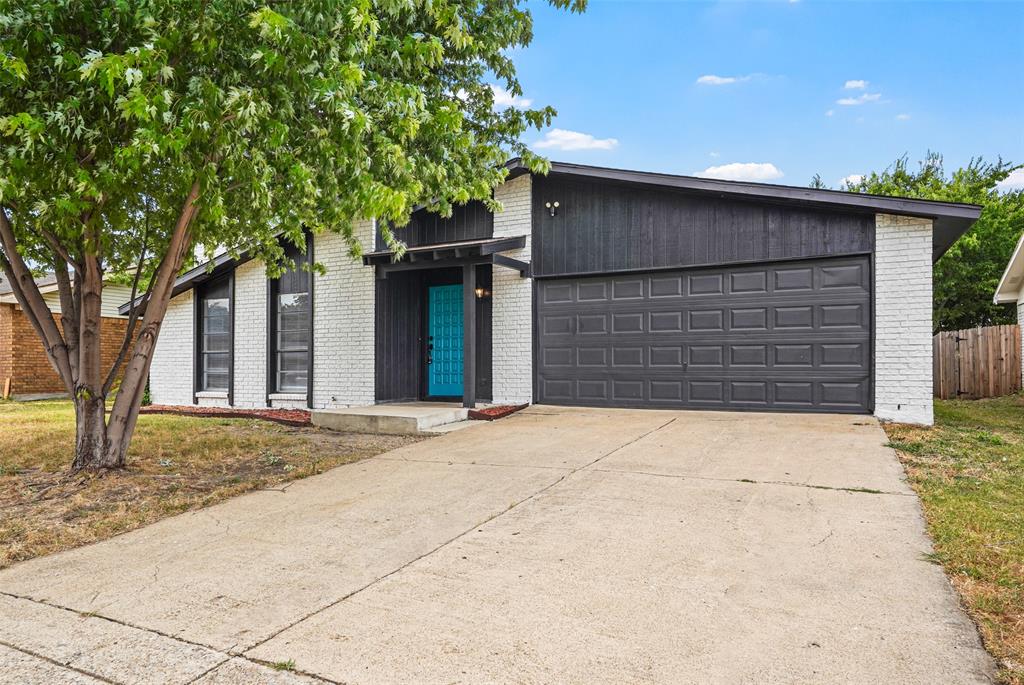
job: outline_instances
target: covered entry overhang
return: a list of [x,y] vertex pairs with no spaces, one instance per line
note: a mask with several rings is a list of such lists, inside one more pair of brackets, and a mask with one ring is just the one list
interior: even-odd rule
[[526,236],[515,236],[506,238],[493,238],[462,241],[407,248],[401,257],[396,260],[394,251],[377,251],[363,255],[363,264],[375,266],[378,278],[386,278],[389,272],[483,264],[492,264],[519,271],[521,276],[526,277],[530,276],[530,267],[528,263],[501,255],[500,252],[525,248]]
[[[477,402],[478,330],[478,267],[488,266],[516,270],[524,279],[530,276],[530,263],[499,254],[505,251],[523,249],[526,244],[526,236],[478,239],[411,247],[397,257],[393,251],[377,251],[363,255],[363,264],[374,267],[378,281],[383,287],[391,274],[404,279],[413,277],[410,272],[423,271],[449,272],[456,270],[461,273],[462,317],[462,405],[471,409]],[[486,372],[482,381],[488,384]],[[485,337],[489,337],[489,332],[484,332]],[[485,269],[486,276],[491,270]],[[487,356],[482,363],[487,364]],[[488,324],[489,317],[483,321]]]

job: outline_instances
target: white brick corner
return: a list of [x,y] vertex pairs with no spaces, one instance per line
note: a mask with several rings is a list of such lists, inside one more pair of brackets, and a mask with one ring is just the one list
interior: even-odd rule
[[193,320],[194,314],[193,291],[189,290],[171,299],[161,325],[152,359],[149,378],[151,399],[154,404],[169,405],[193,405],[193,367],[194,335]]
[[928,425],[933,425],[932,322],[932,222],[928,219],[879,214],[876,218],[875,249],[875,350],[874,369],[875,415],[882,420]]
[[[533,278],[522,278],[518,272],[507,268],[495,266],[492,272],[492,401],[496,404],[524,404],[533,402],[533,367],[532,350],[533,328]],[[502,203],[504,210],[494,215],[494,238],[526,236],[526,244],[523,249],[504,253],[508,256],[527,262],[531,261],[532,213],[532,180],[528,173],[507,182],[495,189],[495,199]]]
[[[1017,310],[1017,321],[1023,332],[1024,330],[1024,300],[1019,293],[1016,306]],[[1024,334],[1021,337],[1021,358],[1024,359]],[[1024,385],[1024,364],[1022,364],[1022,385]]]
[[[313,408],[323,408],[368,405],[375,403],[375,270],[350,256],[347,242],[341,234],[323,233],[314,237],[314,260],[326,266],[326,275],[315,275],[313,290],[314,340]],[[365,251],[373,251],[375,235],[374,221],[359,221],[354,228],[356,236]]]

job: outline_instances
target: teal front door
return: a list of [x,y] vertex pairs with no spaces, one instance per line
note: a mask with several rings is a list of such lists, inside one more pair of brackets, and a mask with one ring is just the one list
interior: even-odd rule
[[440,397],[463,396],[463,306],[461,285],[431,286],[428,291],[428,395]]

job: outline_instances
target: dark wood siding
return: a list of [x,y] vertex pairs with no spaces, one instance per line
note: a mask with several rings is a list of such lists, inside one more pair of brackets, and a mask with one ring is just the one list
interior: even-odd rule
[[[690,193],[608,182],[572,180],[564,176],[535,177],[533,197],[534,226],[533,271],[536,276],[570,275],[848,255],[869,253],[873,250],[874,214],[840,213],[696,195]],[[543,204],[550,201],[561,205],[553,218]]]
[[[426,355],[424,347],[425,331],[425,301],[427,289],[430,285],[462,283],[459,269],[436,269],[430,270],[390,273],[387,279],[376,281],[376,319],[375,394],[377,401],[392,401],[415,400],[425,396],[423,369]],[[492,299],[488,297],[477,300],[477,398],[483,402],[492,399]],[[490,265],[477,266],[477,284],[490,292],[492,281]]]
[[[416,246],[493,237],[493,216],[481,202],[471,202],[466,205],[455,207],[451,217],[444,218],[424,210],[414,213],[410,221],[406,226],[395,229],[395,235],[408,246]],[[377,250],[386,248],[378,233],[377,242]]]
[[381,402],[419,399],[423,358],[421,352],[421,291],[420,274],[416,272],[401,272],[392,274],[386,279],[376,281],[376,345],[375,366],[376,399]]

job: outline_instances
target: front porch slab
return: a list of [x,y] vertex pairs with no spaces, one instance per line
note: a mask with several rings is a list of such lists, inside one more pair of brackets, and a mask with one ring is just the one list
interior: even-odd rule
[[467,420],[469,410],[456,403],[422,402],[412,402],[344,408],[314,410],[311,415],[313,425],[324,428],[341,431],[380,434],[415,434],[427,432],[438,427]]

